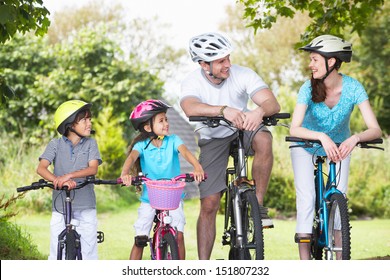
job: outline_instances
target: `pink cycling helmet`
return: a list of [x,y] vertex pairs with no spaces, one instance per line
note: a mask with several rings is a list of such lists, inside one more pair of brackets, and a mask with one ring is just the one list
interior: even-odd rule
[[129,118],[130,119],[133,126],[136,130],[140,130],[140,125],[153,118],[157,114],[162,112],[166,112],[171,106],[170,106],[159,100],[155,100],[151,99],[142,102],[135,107],[131,114]]

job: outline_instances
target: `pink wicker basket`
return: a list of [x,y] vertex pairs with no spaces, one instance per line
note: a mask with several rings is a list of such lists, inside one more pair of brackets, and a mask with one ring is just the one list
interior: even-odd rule
[[163,210],[173,210],[178,208],[180,203],[181,197],[185,186],[185,182],[180,181],[162,180],[152,180],[150,181],[146,181],[145,183],[147,187],[150,204],[154,209]]

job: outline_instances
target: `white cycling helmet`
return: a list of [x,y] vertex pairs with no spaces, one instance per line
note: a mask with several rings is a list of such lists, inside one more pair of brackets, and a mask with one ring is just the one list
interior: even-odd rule
[[338,37],[331,35],[321,35],[312,40],[309,44],[298,49],[318,53],[327,58],[335,57],[339,59],[344,62],[350,62],[352,55],[352,44]]
[[194,37],[190,39],[189,46],[189,52],[193,61],[196,62],[203,61],[210,62],[224,57],[231,53],[233,49],[233,47],[228,38],[220,34],[216,33],[205,33]]

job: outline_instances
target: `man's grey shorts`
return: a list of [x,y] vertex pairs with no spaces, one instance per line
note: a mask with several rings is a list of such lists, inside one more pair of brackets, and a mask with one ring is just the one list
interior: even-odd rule
[[[225,138],[203,139],[199,140],[198,144],[200,148],[200,153],[199,160],[204,170],[208,177],[205,181],[199,184],[200,199],[222,191],[227,188],[225,179],[226,179],[225,173],[229,158],[230,143],[237,138],[238,133],[236,132],[232,135]],[[250,140],[250,136],[253,132],[249,131],[245,131],[244,138],[244,146],[247,155],[253,155],[254,153],[249,142]],[[271,134],[269,130],[265,126],[258,132],[267,132]]]

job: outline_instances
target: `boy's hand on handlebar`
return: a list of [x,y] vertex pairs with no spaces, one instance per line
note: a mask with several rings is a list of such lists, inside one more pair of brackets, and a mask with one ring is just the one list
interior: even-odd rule
[[64,185],[68,186],[68,189],[74,189],[77,185],[77,183],[73,180],[69,174],[67,174],[60,176],[56,177],[53,181],[54,188],[57,189],[61,189]]

